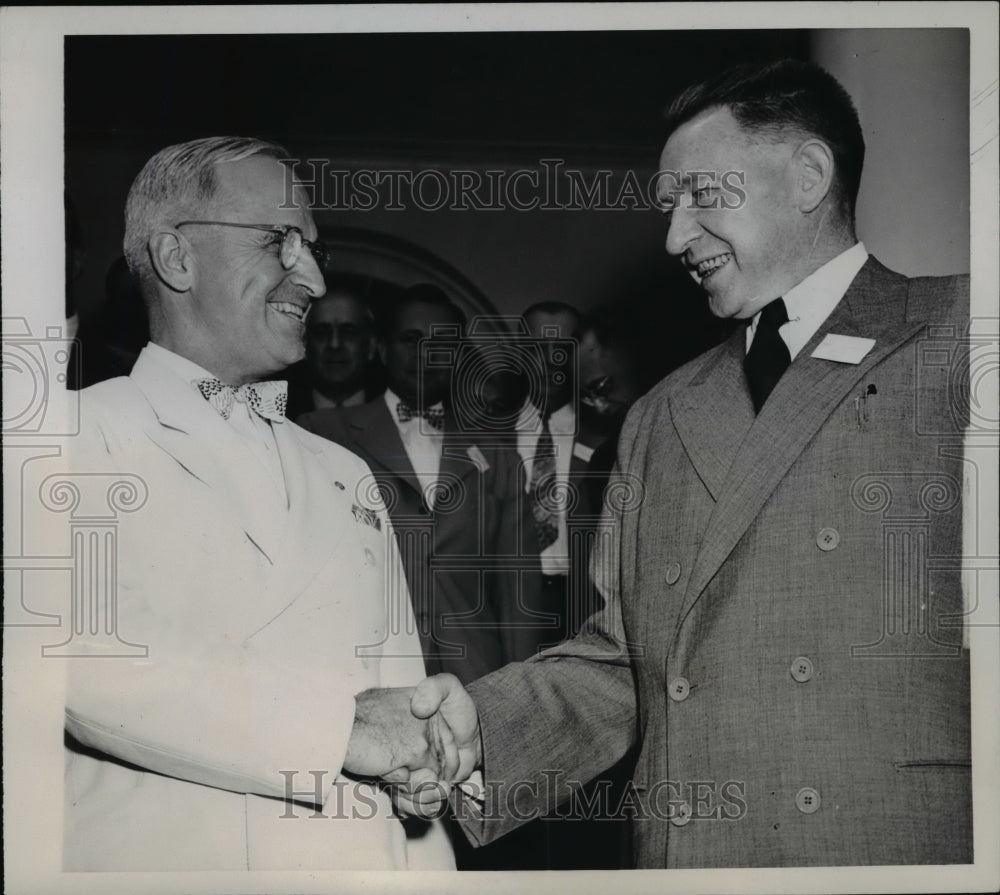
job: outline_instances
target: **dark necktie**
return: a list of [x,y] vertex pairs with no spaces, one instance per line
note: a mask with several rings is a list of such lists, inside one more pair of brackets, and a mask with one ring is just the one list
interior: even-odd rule
[[444,426],[444,412],[442,408],[433,408],[425,410],[421,410],[413,407],[405,402],[401,400],[397,403],[396,411],[399,422],[407,422],[415,418],[422,417],[436,430],[441,431]]
[[287,381],[264,381],[246,384],[236,387],[226,384],[215,378],[206,378],[193,381],[195,386],[222,418],[228,420],[236,401],[245,402],[262,418],[275,422],[284,421],[287,401]]
[[543,417],[543,424],[534,455],[529,490],[532,513],[538,535],[540,549],[545,550],[558,538],[558,520],[556,504],[558,493],[556,478],[556,463],[555,448],[547,417]]
[[758,414],[771,392],[792,361],[786,344],[779,334],[779,327],[788,322],[788,316],[783,298],[778,298],[770,303],[762,310],[750,349],[746,356],[744,366],[755,410]]

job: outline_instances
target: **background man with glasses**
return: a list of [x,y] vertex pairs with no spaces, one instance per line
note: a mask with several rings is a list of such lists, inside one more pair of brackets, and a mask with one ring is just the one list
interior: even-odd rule
[[[148,309],[151,337],[130,374],[81,392],[82,434],[71,449],[71,470],[84,475],[130,473],[143,480],[146,501],[118,525],[115,623],[124,642],[146,646],[147,656],[107,655],[98,636],[80,639],[93,655],[68,664],[64,868],[78,870],[372,869],[454,866],[450,845],[439,823],[413,822],[408,831],[394,816],[389,794],[361,778],[424,762],[439,766],[444,747],[410,711],[407,685],[423,678],[420,645],[408,620],[409,598],[387,515],[361,459],[284,419],[284,382],[262,381],[303,357],[304,322],[311,301],[323,294],[325,254],[301,191],[287,180],[280,147],[250,138],[208,138],[166,148],[148,162],[131,187],[126,210],[125,253]],[[386,685],[404,688],[390,693],[365,691]]]

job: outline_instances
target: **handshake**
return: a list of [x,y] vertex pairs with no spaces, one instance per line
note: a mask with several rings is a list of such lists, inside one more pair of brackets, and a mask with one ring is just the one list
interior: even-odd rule
[[378,777],[392,784],[397,810],[403,814],[437,816],[453,785],[466,781],[483,760],[477,708],[457,678],[449,674],[440,674],[425,679],[415,688],[369,689],[357,695],[355,718],[343,766],[345,771],[361,776]]

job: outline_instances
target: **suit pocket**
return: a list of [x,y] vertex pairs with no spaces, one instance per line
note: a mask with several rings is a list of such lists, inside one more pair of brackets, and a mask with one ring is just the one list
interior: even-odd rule
[[966,771],[971,770],[971,761],[961,760],[929,759],[898,762],[893,763],[896,771],[928,771],[949,770]]

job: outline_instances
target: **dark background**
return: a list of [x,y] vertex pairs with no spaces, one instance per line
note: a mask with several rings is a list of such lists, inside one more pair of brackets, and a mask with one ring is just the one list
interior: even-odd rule
[[[678,90],[726,65],[748,58],[809,57],[809,31],[683,31],[66,37],[65,46],[66,188],[79,222],[82,265],[70,288],[83,333],[97,328],[123,339],[134,328],[126,310],[103,315],[106,272],[121,253],[122,215],[127,189],[143,163],[162,146],[212,134],[254,135],[279,142],[297,157],[328,158],[334,168],[539,168],[539,159],[558,158],[583,171],[635,172],[643,183],[654,173],[664,138],[663,108]],[[449,287],[468,310],[515,315],[535,301],[560,299],[585,310],[609,305],[641,333],[640,361],[650,382],[717,341],[726,330],[708,314],[697,288],[664,253],[665,226],[655,209],[572,211],[428,211],[410,207],[404,211],[317,211],[316,223],[338,251],[332,267],[398,286],[429,279]]]

